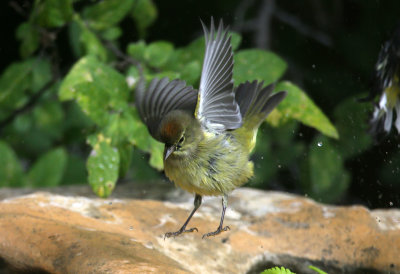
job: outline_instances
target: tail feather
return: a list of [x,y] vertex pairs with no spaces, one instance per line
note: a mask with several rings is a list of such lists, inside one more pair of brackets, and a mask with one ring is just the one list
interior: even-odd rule
[[250,83],[249,81],[239,85],[236,90],[236,100],[240,108],[241,113],[244,120],[244,124],[250,120],[255,120],[256,116],[258,121],[253,126],[258,127],[259,125],[267,116],[286,96],[286,92],[284,91],[279,92],[272,95],[271,94],[275,86],[274,83],[262,88],[264,81],[260,82],[254,81]]
[[271,94],[275,86],[273,83],[263,88],[263,82],[252,81],[251,83],[247,81],[236,88],[236,93],[235,98],[239,106],[243,120],[243,124],[241,128],[235,130],[237,138],[243,138],[242,142],[248,147],[249,152],[253,150],[255,144],[255,140],[258,128],[272,110],[286,97],[287,93],[286,91],[281,91],[272,95]]

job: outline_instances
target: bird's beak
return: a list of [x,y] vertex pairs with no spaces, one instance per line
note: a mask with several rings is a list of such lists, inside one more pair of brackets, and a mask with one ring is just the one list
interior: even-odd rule
[[170,145],[172,146],[167,146],[165,147],[164,156],[164,160],[165,160],[174,152],[176,148],[175,145]]

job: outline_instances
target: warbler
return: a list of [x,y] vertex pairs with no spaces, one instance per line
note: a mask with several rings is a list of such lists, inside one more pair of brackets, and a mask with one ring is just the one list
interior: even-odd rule
[[399,134],[400,134],[400,24],[399,24],[390,39],[384,43],[379,53],[378,60],[375,66],[374,83],[371,93],[368,99],[374,99],[379,93],[380,95],[379,103],[375,105],[373,115],[370,124],[370,131],[374,137],[378,137],[379,138],[382,133],[388,134],[391,130],[394,118],[393,112],[396,112],[396,118],[394,124]]
[[256,136],[258,128],[272,110],[287,96],[285,90],[271,95],[274,85],[263,87],[263,82],[245,82],[234,89],[232,76],[233,72],[233,54],[231,44],[231,38],[221,19],[217,30],[212,19],[210,30],[201,22],[205,36],[205,53],[200,82],[199,90],[195,90],[192,86],[186,86],[186,82],[178,79],[170,81],[166,78],[160,79],[153,79],[146,89],[143,79],[139,82],[135,96],[135,100],[139,115],[147,126],[150,133],[155,139],[165,144],[164,155],[164,170],[167,177],[179,187],[195,195],[194,202],[194,208],[186,221],[178,231],[165,233],[165,237],[177,236],[185,232],[199,231],[195,228],[186,228],[193,215],[202,203],[202,196],[222,196],[222,212],[219,227],[214,231],[203,235],[203,238],[216,235],[231,228],[222,226],[227,205],[228,194],[236,188],[247,182],[253,174],[253,164],[248,158],[256,143]]

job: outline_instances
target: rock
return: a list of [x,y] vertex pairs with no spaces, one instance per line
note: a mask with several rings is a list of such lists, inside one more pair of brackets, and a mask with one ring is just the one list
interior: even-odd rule
[[[340,207],[323,205],[306,198],[277,192],[267,192],[245,188],[236,189],[230,197],[225,223],[231,230],[215,237],[202,240],[202,234],[215,230],[219,222],[221,207],[221,198],[206,198],[188,227],[197,227],[199,232],[188,233],[179,237],[163,239],[165,232],[178,230],[193,208],[193,197],[176,189],[170,189],[167,184],[155,184],[154,189],[148,188],[145,192],[129,185],[119,185],[113,197],[108,199],[89,198],[74,195],[74,191],[66,191],[60,188],[52,192],[37,192],[14,197],[14,190],[1,190],[0,215],[0,256],[12,270],[40,270],[52,273],[131,273],[135,272],[182,273],[257,273],[268,267],[282,265],[298,273],[316,273],[307,267],[313,265],[329,273],[400,273],[400,210],[370,210],[360,206]],[[82,187],[76,187],[75,193],[85,193]],[[128,199],[129,195],[137,199]]]

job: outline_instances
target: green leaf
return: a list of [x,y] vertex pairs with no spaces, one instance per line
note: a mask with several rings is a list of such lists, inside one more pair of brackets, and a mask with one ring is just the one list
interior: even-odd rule
[[[201,73],[201,66],[199,62],[197,61],[192,61],[184,66],[184,67],[181,74],[181,79],[186,81],[187,85],[195,85],[199,78]],[[174,78],[169,78],[172,79],[176,79]],[[178,75],[179,76],[175,78],[177,78],[180,76]]]
[[35,1],[34,12],[30,15],[34,17],[31,18],[34,22],[43,27],[50,28],[57,27],[61,27],[71,19],[73,13],[73,9],[72,4],[73,0],[46,0],[42,1]]
[[111,141],[103,136],[101,133],[97,137],[97,141],[94,145],[87,161],[88,177],[88,181],[96,195],[100,197],[108,197],[112,192],[115,186],[116,182],[118,178],[120,161],[120,155],[116,147],[110,145]]
[[50,151],[45,154],[39,158],[28,172],[28,185],[35,187],[48,187],[55,186],[59,185],[63,176],[65,170],[67,159],[67,155],[66,151],[62,148],[58,148]]
[[146,30],[156,19],[158,14],[157,9],[155,5],[152,0],[136,0],[136,1],[131,14],[136,23],[137,29],[139,33],[142,38],[145,36]]
[[74,155],[68,155],[68,157],[66,167],[63,178],[61,184],[66,185],[87,184],[87,175],[86,164],[85,160],[81,157]]
[[110,67],[100,62],[94,57],[89,56],[81,59],[74,65],[62,83],[59,90],[59,96],[61,100],[67,100],[76,99],[85,114],[86,114],[96,123],[100,125],[105,125],[109,118],[108,109],[119,112],[125,109],[127,100],[129,95],[129,89],[125,80],[124,76]]
[[148,131],[146,126],[142,122],[137,113],[136,108],[132,108],[132,115],[134,122],[131,123],[134,125],[131,137],[130,142],[137,146],[140,149],[151,154],[150,161],[150,165],[155,168],[159,170],[163,170],[163,157],[164,145],[152,138]]
[[150,152],[151,156],[149,161],[150,165],[158,170],[162,170],[163,168],[163,160],[164,144],[161,143],[153,139],[151,139],[150,148]]
[[77,14],[74,18],[74,22],[77,24],[78,28],[73,31],[78,32],[74,34],[79,38],[80,43],[83,47],[83,52],[87,55],[92,55],[98,57],[101,61],[105,61],[107,58],[107,51],[102,44],[98,38],[85,24],[79,17]]
[[111,27],[118,24],[130,11],[135,1],[136,0],[108,0],[106,1],[101,1],[91,6],[85,8],[83,12],[83,16],[88,23],[91,28],[98,30],[103,30]]
[[[138,68],[135,66],[130,66],[126,72],[126,80],[128,87],[132,90],[135,88],[140,78],[140,76]],[[131,95],[129,101],[134,101],[133,98],[134,96]]]
[[231,40],[232,50],[234,51],[238,48],[240,44],[242,39],[241,35],[235,32],[229,32],[229,33],[231,36]]
[[119,27],[111,27],[109,28],[108,28],[101,33],[102,38],[104,38],[106,40],[113,41],[118,39],[122,34],[122,29]]
[[64,118],[64,113],[60,102],[55,100],[44,100],[40,105],[35,108],[33,112],[33,116],[35,123],[36,128],[39,129],[52,138],[60,138],[62,134],[62,129]]
[[309,268],[320,274],[327,274],[327,273],[318,268],[314,266],[310,265]]
[[104,126],[108,123],[110,118],[109,113],[111,110],[109,103],[110,97],[106,89],[93,83],[83,83],[76,86],[77,92],[76,100],[79,105],[84,113],[95,123],[100,126]]
[[131,108],[128,108],[123,111],[119,113],[114,113],[110,115],[109,121],[104,131],[105,136],[110,137],[113,145],[118,145],[124,143],[128,141],[132,144],[134,144],[134,140],[136,132],[135,131],[135,123],[137,122],[131,113]]
[[235,86],[246,81],[252,81],[254,80],[263,81],[267,84],[277,81],[281,77],[285,71],[287,66],[286,64],[280,57],[273,53],[268,51],[256,49],[251,49],[249,50],[243,50],[234,55],[234,62],[235,62],[233,75]]
[[349,98],[342,102],[335,108],[333,116],[334,116],[336,123],[335,123],[341,137],[337,144],[339,150],[342,156],[346,159],[361,153],[367,149],[372,145],[372,139],[370,135],[366,134],[368,129],[368,120],[372,111],[372,104],[366,105],[356,101],[356,98]]
[[38,28],[34,26],[30,23],[25,22],[25,23],[20,24],[16,32],[16,35],[17,39],[21,41],[21,43],[19,51],[22,58],[26,58],[30,56],[38,49],[40,40]]
[[0,187],[18,187],[23,186],[24,180],[23,171],[21,166],[15,153],[11,147],[5,142],[0,140],[0,156],[1,154],[0,161]]
[[131,174],[130,173],[132,179],[136,181],[142,180],[146,182],[150,181],[148,180],[159,179],[160,177],[160,173],[149,165],[148,163],[148,159],[147,155],[143,152],[139,150],[134,150],[132,155],[132,159]]
[[145,61],[144,54],[145,56],[146,45],[144,41],[142,40],[139,41],[135,43],[129,43],[127,47],[127,53],[133,58],[138,61]]
[[5,70],[0,77],[0,106],[5,110],[12,110],[23,105],[27,99],[24,96],[25,91],[30,88],[31,82],[31,75],[33,67],[32,65],[33,63],[31,59],[26,61],[13,63],[9,66]]
[[149,64],[151,66],[158,68],[165,64],[167,62],[173,51],[173,46],[171,43],[164,41],[158,41],[150,44],[145,48],[144,54],[144,58]]
[[290,270],[283,267],[272,267],[274,268],[267,269],[260,273],[263,274],[295,274],[295,273],[290,271]]
[[48,59],[36,58],[32,60],[32,85],[31,87],[33,91],[37,91],[41,89],[46,84],[51,81],[52,77],[51,65]]
[[306,94],[305,92],[295,85],[287,81],[283,81],[276,86],[275,90],[285,90],[288,92],[287,96],[267,118],[267,121],[274,125],[278,125],[290,119],[294,119],[306,125],[314,128],[318,130],[322,133],[330,137],[337,139],[339,136],[336,129],[324,114]]
[[119,177],[122,178],[125,176],[129,169],[132,161],[133,149],[133,145],[129,143],[123,143],[125,144],[121,144],[118,146],[118,150],[120,155]]
[[344,193],[347,189],[350,181],[350,176],[348,172],[344,167],[344,160],[342,156],[333,143],[332,145],[332,140],[325,136],[318,135],[310,145],[308,157],[308,161],[303,162],[301,181],[304,191],[313,198],[323,202],[331,203],[337,201]]
[[147,80],[155,78],[161,79],[165,77],[166,77],[171,80],[175,79],[179,79],[186,80],[182,75],[174,71],[164,71],[153,74],[147,74],[145,78]]

